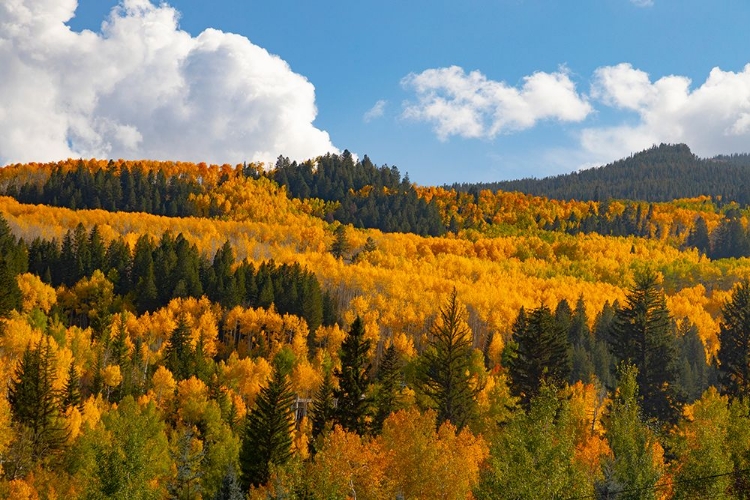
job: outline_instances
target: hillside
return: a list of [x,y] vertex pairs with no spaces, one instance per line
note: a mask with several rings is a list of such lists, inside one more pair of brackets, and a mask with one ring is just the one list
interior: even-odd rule
[[493,190],[513,191],[560,200],[601,201],[608,199],[633,200],[651,202],[663,202],[681,198],[708,196],[717,200],[734,201],[742,205],[750,204],[750,155],[721,156],[709,159],[701,159],[694,155],[686,144],[670,145],[662,144],[604,166],[542,179],[528,179],[478,184],[456,184],[450,187],[464,191],[488,189]]
[[[554,481],[535,485],[547,496],[592,496],[596,488],[618,488],[610,474],[622,440],[644,432],[645,453],[663,481],[703,477],[684,468],[708,447],[706,407],[732,421],[720,429],[748,429],[750,422],[739,410],[729,415],[728,397],[743,390],[723,382],[721,338],[724,305],[736,296],[736,284],[750,275],[748,258],[713,258],[691,242],[702,227],[718,241],[724,233],[748,242],[746,212],[727,202],[720,208],[708,197],[666,203],[559,201],[518,193],[481,191],[470,193],[412,185],[393,168],[333,155],[299,165],[280,160],[279,168],[264,173],[257,165],[220,166],[187,163],[78,160],[48,164],[13,165],[0,172],[0,235],[0,376],[10,392],[0,398],[0,497],[167,497],[242,498],[216,495],[233,485],[256,498],[274,497],[281,489],[306,498],[346,498],[355,487],[359,498],[496,497],[500,490],[522,496],[529,477],[559,471]],[[615,368],[619,360],[631,359],[628,322],[639,296],[650,297],[649,350],[659,354],[637,366],[655,382]],[[730,439],[725,430],[721,438],[744,471],[750,440]],[[640,405],[648,419],[617,423],[618,406]],[[272,421],[275,456],[259,454]],[[613,228],[633,222],[635,231],[613,236]],[[594,230],[582,230],[583,222],[595,216]],[[622,391],[636,383],[640,396]],[[546,460],[529,464],[543,451]],[[453,380],[441,378],[449,367]]]

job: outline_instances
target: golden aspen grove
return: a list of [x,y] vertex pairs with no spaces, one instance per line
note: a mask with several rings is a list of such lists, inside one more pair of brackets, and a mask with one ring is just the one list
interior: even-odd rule
[[561,199],[479,186],[416,187],[395,170],[343,153],[301,163],[211,165],[182,162],[83,160],[9,165],[0,170],[0,379],[0,497],[24,500],[71,498],[178,499],[309,498],[315,499],[616,498],[748,498],[750,490],[750,210],[738,200],[711,193],[663,201],[632,199]]

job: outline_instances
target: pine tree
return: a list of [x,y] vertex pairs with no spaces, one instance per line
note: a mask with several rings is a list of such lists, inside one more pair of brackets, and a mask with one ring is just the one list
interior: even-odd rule
[[364,324],[359,315],[352,324],[350,329],[341,346],[341,368],[334,371],[339,386],[334,392],[337,402],[335,420],[345,429],[363,435],[366,431],[366,425],[365,418],[369,410],[370,402],[367,398],[367,393],[370,383],[368,374],[370,367],[369,360],[370,340],[365,338]]
[[42,459],[49,453],[59,449],[66,443],[67,435],[61,418],[59,394],[54,390],[55,378],[55,363],[49,337],[44,337],[35,347],[27,346],[21,361],[16,368],[15,375],[8,389],[8,399],[13,420],[29,431],[32,458],[36,460]]
[[7,317],[11,311],[20,309],[22,298],[21,292],[16,281],[16,275],[7,261],[4,257],[0,257],[0,317]]
[[193,373],[193,351],[191,347],[191,334],[189,325],[184,314],[180,314],[177,321],[177,325],[170,335],[169,343],[165,350],[164,357],[165,365],[173,374],[177,380],[189,378]]
[[513,328],[513,340],[516,346],[514,354],[509,361],[510,388],[513,394],[521,398],[522,405],[528,408],[543,386],[559,387],[567,380],[571,370],[571,364],[567,341],[568,332],[556,319],[548,307],[543,305],[527,314],[521,310]]
[[471,331],[465,321],[465,311],[458,302],[456,289],[454,289],[446,305],[440,309],[438,321],[432,326],[430,344],[423,354],[420,363],[419,378],[422,391],[432,400],[432,404],[437,413],[437,426],[448,420],[460,429],[468,424],[476,410],[476,397],[480,388],[472,379],[471,373],[473,348]]
[[230,465],[225,475],[219,488],[213,498],[213,500],[245,500],[245,496],[243,493],[235,471],[234,467]]
[[81,409],[82,403],[82,399],[80,389],[80,380],[77,369],[74,362],[71,362],[69,368],[66,381],[63,389],[61,405],[64,411],[72,407],[76,407]]
[[718,355],[722,393],[750,402],[750,280],[744,279],[733,290],[731,300],[724,304],[722,311],[723,318],[720,324],[719,340],[720,344]]
[[336,229],[334,233],[334,241],[331,248],[331,252],[336,259],[343,259],[350,249],[350,244],[347,238],[346,229],[346,225],[340,224]]
[[701,253],[705,255],[711,252],[709,232],[704,218],[699,215],[696,219],[694,227],[690,232],[685,243],[689,246],[694,247]]
[[326,431],[331,426],[335,413],[335,404],[333,379],[329,370],[325,372],[323,382],[315,394],[312,403],[311,410],[312,432],[313,438],[317,437]]
[[663,291],[658,288],[657,277],[654,272],[648,271],[637,276],[635,284],[627,296],[626,305],[616,311],[610,343],[610,349],[618,361],[633,364],[638,371],[638,389],[643,398],[643,411],[648,418],[655,418],[663,422],[673,422],[679,414],[675,382],[677,374],[675,362],[676,354],[676,346],[675,339],[670,330],[671,322]]
[[155,310],[158,306],[158,291],[154,271],[154,265],[152,252],[153,246],[146,235],[140,237],[136,244],[133,258],[132,275],[132,279],[134,283],[134,301],[139,314],[149,311]]
[[399,398],[402,380],[401,367],[401,363],[398,352],[392,342],[389,347],[386,349],[378,369],[378,387],[374,398],[375,414],[373,420],[373,429],[375,433],[379,433],[382,429],[383,423],[390,414],[400,409]]
[[251,486],[257,486],[269,482],[269,465],[284,465],[292,456],[292,438],[294,426],[294,418],[292,407],[295,397],[287,376],[277,367],[272,378],[267,386],[263,388],[257,398],[255,407],[247,416],[240,458],[242,484],[245,491]]

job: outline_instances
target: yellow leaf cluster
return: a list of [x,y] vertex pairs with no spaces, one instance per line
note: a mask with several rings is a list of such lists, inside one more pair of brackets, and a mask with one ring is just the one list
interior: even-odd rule
[[38,308],[44,312],[48,313],[57,300],[57,295],[54,289],[45,283],[38,277],[30,273],[24,273],[17,276],[17,282],[22,295],[22,308],[23,312],[30,312],[33,308]]
[[257,395],[266,384],[272,373],[272,367],[265,358],[258,358],[254,360],[247,357],[240,359],[236,353],[233,353],[226,362],[220,362],[219,367],[220,377],[223,384],[227,387],[235,391],[242,399],[246,407],[251,407]]

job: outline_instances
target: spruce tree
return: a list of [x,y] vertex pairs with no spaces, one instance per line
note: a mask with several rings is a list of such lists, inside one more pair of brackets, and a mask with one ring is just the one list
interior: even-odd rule
[[367,431],[365,419],[370,407],[370,401],[366,398],[370,382],[368,373],[370,369],[369,356],[371,341],[365,338],[364,324],[359,315],[352,324],[350,329],[341,346],[340,356],[341,368],[335,370],[334,374],[338,380],[338,387],[334,392],[337,402],[335,420],[345,429],[362,435]]
[[722,393],[750,403],[750,280],[744,279],[733,290],[731,300],[724,304],[722,311],[723,318],[720,324],[719,340],[720,344],[718,355],[721,387]]
[[570,355],[568,349],[566,329],[560,324],[547,306],[543,305],[527,313],[522,308],[513,328],[513,342],[517,348],[508,362],[511,392],[520,399],[525,408],[529,408],[532,400],[537,396],[544,385],[558,387],[567,381],[571,368]]
[[80,378],[74,362],[71,362],[69,368],[66,381],[63,389],[61,405],[63,412],[69,408],[74,407],[81,409],[82,403],[82,399],[80,389]]
[[7,317],[11,311],[20,309],[22,298],[21,292],[16,281],[16,275],[8,262],[4,257],[0,257],[0,317]]
[[677,375],[675,360],[676,356],[676,343],[671,331],[671,321],[664,294],[658,287],[657,276],[653,271],[647,271],[636,276],[636,280],[627,297],[625,306],[616,311],[610,341],[610,349],[618,361],[633,364],[638,371],[637,379],[639,392],[642,396],[644,414],[650,418],[655,418],[663,422],[673,422],[679,414],[676,387],[675,383]]
[[402,380],[401,367],[401,363],[398,352],[392,342],[385,351],[379,367],[377,376],[378,382],[377,390],[374,398],[375,414],[373,420],[373,428],[374,432],[379,433],[382,429],[383,423],[390,414],[400,409],[399,398]]
[[219,488],[213,498],[213,500],[245,500],[245,496],[243,493],[235,471],[234,467],[230,465],[225,475]]
[[272,378],[267,386],[262,389],[256,400],[255,407],[247,414],[245,429],[245,433],[240,454],[241,477],[244,492],[252,486],[258,486],[268,482],[270,473],[269,468],[271,464],[282,465],[290,459],[292,454],[292,439],[294,427],[294,417],[291,406],[296,398],[286,375],[277,366]]
[[170,335],[169,343],[165,350],[164,357],[165,367],[169,369],[174,375],[177,380],[189,378],[193,373],[194,364],[193,359],[193,351],[191,347],[191,334],[189,325],[184,314],[180,314],[177,321],[177,325]]
[[422,391],[431,399],[433,408],[437,411],[437,426],[448,420],[460,429],[468,424],[476,410],[476,396],[480,389],[474,382],[471,374],[473,349],[471,331],[465,321],[465,311],[458,302],[456,289],[454,289],[446,305],[440,309],[439,317],[430,331],[431,337],[427,348],[421,357],[419,373],[419,379]]
[[35,347],[27,346],[8,389],[8,399],[13,420],[28,431],[30,439],[31,453],[34,460],[40,460],[49,453],[59,449],[66,443],[67,435],[61,418],[59,394],[54,390],[55,378],[55,362],[49,337],[44,337]]
[[686,245],[696,248],[700,253],[705,255],[710,253],[711,249],[709,232],[704,218],[699,215],[696,219],[695,224],[688,236],[686,241]]
[[346,225],[340,224],[334,232],[334,241],[331,248],[331,252],[336,259],[343,259],[350,250],[351,246],[347,238],[346,229]]
[[326,431],[330,427],[334,417],[336,407],[335,403],[333,379],[329,370],[325,372],[323,382],[315,394],[312,402],[311,411],[312,433],[314,439]]

